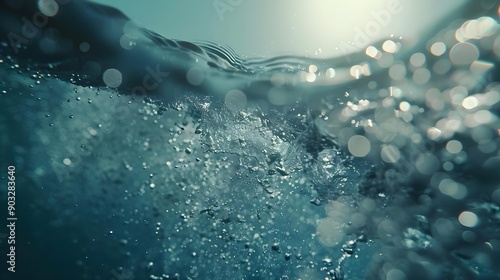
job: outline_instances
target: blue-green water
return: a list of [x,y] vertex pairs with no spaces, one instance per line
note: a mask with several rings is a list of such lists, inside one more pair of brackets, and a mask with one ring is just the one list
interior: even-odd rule
[[[18,9],[11,2],[2,2],[2,45],[0,51],[0,140],[4,183],[8,165],[16,165],[18,214],[16,274],[3,270],[9,279],[402,279],[493,279],[499,274],[496,264],[500,258],[499,112],[500,96],[497,67],[500,54],[500,34],[495,7],[441,28],[410,48],[403,38],[388,38],[350,56],[323,60],[289,56],[264,59],[242,59],[235,52],[212,43],[193,43],[166,39],[146,29],[133,26],[126,17],[113,9],[77,2],[59,2],[59,11],[37,27],[33,38],[17,18],[44,9],[28,5]],[[0,193],[5,202],[7,194],[5,187]],[[92,18],[87,27],[80,22]]]

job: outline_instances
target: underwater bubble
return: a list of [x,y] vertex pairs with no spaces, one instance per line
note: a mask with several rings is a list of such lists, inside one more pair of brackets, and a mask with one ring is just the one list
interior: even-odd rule
[[366,54],[367,55],[372,58],[377,59],[381,58],[382,54],[377,48],[373,46],[368,46],[365,52]]
[[380,67],[385,68],[387,68],[393,65],[394,59],[393,55],[388,53],[383,53],[377,61]]
[[470,97],[466,97],[462,102],[462,107],[468,110],[474,109],[478,104],[478,102],[477,98],[473,96],[468,96]]
[[431,74],[429,70],[426,68],[418,68],[413,74],[413,79],[416,84],[423,85],[427,83],[430,79],[431,78]]
[[387,271],[386,279],[389,280],[406,280],[407,278],[405,273],[400,270],[396,269],[391,269],[388,273]]
[[464,185],[456,182],[450,179],[445,178],[447,179],[444,179],[440,182],[438,187],[441,192],[442,193],[451,197],[457,200],[459,200],[464,199],[467,195],[468,194],[467,189]]
[[432,69],[435,73],[439,75],[443,75],[447,73],[451,68],[451,64],[449,59],[440,59],[433,65]]
[[377,82],[375,81],[370,81],[368,84],[368,88],[372,90],[377,88]]
[[479,52],[478,48],[474,45],[470,43],[466,42],[462,43],[458,43],[454,45],[450,51],[450,59],[453,64],[458,65],[467,65],[471,64],[476,60],[479,58]]
[[406,67],[404,64],[398,63],[400,64],[395,64],[390,67],[389,70],[389,74],[390,78],[396,81],[402,80],[406,75]]
[[409,103],[405,101],[404,101],[400,103],[399,106],[400,110],[405,112],[410,110],[411,107]]
[[358,65],[355,65],[351,67],[349,73],[350,71],[350,75],[355,78],[358,79],[360,78],[362,71],[362,66]]
[[443,218],[438,218],[434,223],[433,225],[436,230],[436,233],[443,237],[450,237],[454,235],[455,228],[455,223],[450,220],[451,219]]
[[464,211],[459,215],[458,219],[460,223],[464,226],[469,227],[475,227],[479,223],[479,219],[477,215],[475,213],[468,211]]
[[306,81],[311,83],[316,81],[317,76],[316,75],[315,73],[310,73],[312,72],[306,74]]
[[446,45],[442,42],[437,42],[433,44],[432,45],[430,49],[431,54],[435,56],[439,56],[443,55],[446,51]]
[[245,109],[246,107],[247,99],[246,94],[239,90],[231,90],[226,94],[225,99],[225,103],[228,109],[234,113],[239,112]]
[[490,111],[486,110],[481,110],[473,114],[473,119],[480,124],[487,124],[493,122],[495,119],[496,121],[496,116],[491,113]]
[[353,227],[358,228],[362,228],[364,225],[365,227],[366,221],[367,219],[365,215],[360,213],[354,213],[352,216],[351,222]]
[[452,171],[455,166],[452,162],[446,161],[448,162],[444,162],[443,165],[443,169],[447,171]]
[[323,245],[328,246],[333,246],[337,245],[341,242],[345,235],[343,230],[346,222],[350,220],[350,216],[352,212],[351,207],[340,199],[336,200],[329,201],[325,208],[326,213],[327,217],[322,219],[318,220],[316,228],[317,232],[319,235],[319,240]]
[[204,75],[203,71],[199,68],[195,67],[193,67],[187,72],[186,77],[187,81],[192,85],[196,86],[201,85],[204,79]]
[[462,239],[463,237],[464,241],[471,242],[471,243],[476,241],[476,234],[474,232],[470,231],[464,231],[462,234]]
[[273,84],[273,86],[279,87],[285,84],[285,76],[283,74],[279,73],[276,73],[272,75],[270,79],[271,84]]
[[388,53],[396,53],[398,50],[398,46],[394,41],[390,40],[387,40],[383,43],[382,48],[383,50]]
[[449,93],[451,98],[452,104],[456,105],[460,105],[467,96],[468,94],[468,89],[462,86],[455,86],[457,87],[452,88]]
[[469,20],[463,23],[461,27],[456,30],[456,37],[458,41],[463,42],[470,39],[480,39],[493,33],[498,25],[496,21],[490,17],[482,17],[477,19]]
[[137,25],[137,24],[132,21],[128,21],[123,27],[123,33],[129,38],[133,39],[137,39],[140,35],[140,30]]
[[348,144],[348,149],[351,154],[357,157],[365,157],[370,152],[371,148],[371,144],[369,140],[365,137],[361,135],[354,135],[349,139]]
[[381,150],[381,156],[382,160],[388,163],[394,163],[398,161],[400,157],[400,153],[399,149],[392,145],[386,145],[388,146],[384,146]]
[[478,149],[482,152],[486,154],[496,152],[498,147],[494,141],[484,140],[486,141],[481,141],[478,146]]
[[83,43],[80,43],[79,47],[80,51],[84,52],[88,52],[90,49],[90,44],[86,42],[81,42]]
[[125,34],[120,37],[120,45],[123,49],[127,50],[131,50],[136,45],[135,41],[131,39],[126,35]]
[[64,158],[63,160],[63,164],[67,165],[67,166],[71,165],[72,161],[68,158]]
[[120,71],[116,69],[112,68],[105,70],[102,76],[104,82],[108,87],[115,88],[120,86],[122,82],[122,75]]
[[418,157],[415,163],[417,170],[421,173],[426,175],[430,175],[437,171],[439,169],[440,163],[440,162],[437,157],[430,153],[425,153],[418,156]]
[[367,212],[373,211],[377,207],[376,203],[373,199],[369,198],[364,198],[360,205],[363,210]]
[[410,58],[410,64],[415,67],[421,67],[425,64],[426,60],[426,58],[424,54],[422,53],[414,53]]
[[456,140],[450,140],[446,145],[446,147],[447,151],[453,154],[457,154],[462,151],[463,146],[462,146],[461,142],[460,142]]
[[53,17],[54,16],[58,13],[59,9],[59,7],[58,3],[54,0],[39,0],[38,3],[38,7],[41,13],[49,17]]

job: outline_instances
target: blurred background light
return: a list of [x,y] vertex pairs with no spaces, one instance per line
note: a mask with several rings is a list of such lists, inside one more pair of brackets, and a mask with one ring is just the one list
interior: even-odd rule
[[[459,9],[464,7],[467,1],[463,0],[424,1],[394,0],[378,0],[370,1],[356,0],[345,2],[326,0],[305,1],[227,0],[195,1],[175,1],[153,0],[147,2],[114,0],[97,0],[97,2],[118,8],[140,25],[169,38],[193,41],[210,41],[233,48],[238,54],[249,57],[265,57],[281,55],[307,56],[321,58],[344,55],[356,51],[364,51],[370,42],[387,39],[392,35],[416,42],[425,31],[433,30],[433,26],[441,24],[450,16],[458,17]],[[440,47],[436,46],[436,53],[440,53]]]

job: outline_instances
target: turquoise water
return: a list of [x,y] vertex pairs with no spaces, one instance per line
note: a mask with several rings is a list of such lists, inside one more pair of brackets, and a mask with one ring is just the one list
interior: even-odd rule
[[[257,59],[242,58],[232,49],[212,43],[195,43],[168,39],[136,25],[116,10],[82,2],[60,3],[58,12],[38,27],[33,38],[17,39],[13,45],[12,34],[29,35],[17,18],[44,8],[27,6],[22,10],[2,2],[2,43],[0,51],[0,121],[2,166],[15,165],[18,172],[20,218],[18,272],[6,279],[28,279],[37,275],[59,279],[452,279],[495,278],[500,251],[499,217],[500,191],[498,172],[500,139],[498,65],[500,45],[497,6],[482,10],[476,17],[447,24],[415,45],[397,37],[388,37],[346,57],[319,59],[291,56]],[[91,18],[87,25],[81,25],[82,20]]]

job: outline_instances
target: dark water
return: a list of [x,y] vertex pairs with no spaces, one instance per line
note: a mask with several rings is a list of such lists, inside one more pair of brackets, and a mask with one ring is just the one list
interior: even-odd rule
[[[469,17],[439,27],[420,43],[411,45],[402,38],[388,38],[350,56],[321,60],[298,57],[242,59],[232,50],[210,43],[193,43],[166,39],[146,29],[134,26],[121,12],[108,7],[76,1],[59,1],[59,11],[28,33],[19,19],[39,11],[32,1],[22,5],[8,1],[2,2],[0,65],[0,128],[2,183],[7,181],[7,165],[16,165],[17,237],[16,274],[2,270],[8,279],[434,279],[496,279],[499,275],[497,263],[500,258],[500,139],[498,65],[500,54],[500,34],[496,4]],[[7,201],[6,188],[1,188],[2,201]]]

